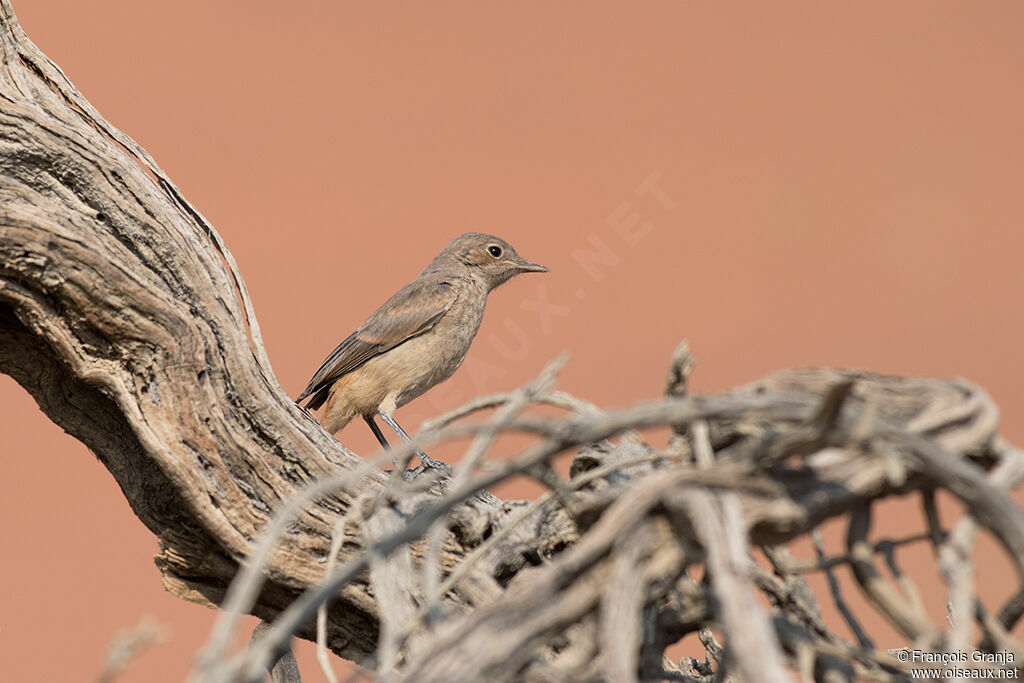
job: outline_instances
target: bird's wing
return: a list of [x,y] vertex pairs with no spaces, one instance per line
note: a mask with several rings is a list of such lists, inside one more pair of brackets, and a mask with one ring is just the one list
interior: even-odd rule
[[457,297],[455,287],[444,281],[418,279],[402,288],[364,322],[362,326],[346,338],[325,360],[296,401],[300,402],[309,396],[313,396],[307,407],[317,409],[326,399],[330,386],[341,377],[355,370],[373,358],[431,329],[442,316],[451,308]]

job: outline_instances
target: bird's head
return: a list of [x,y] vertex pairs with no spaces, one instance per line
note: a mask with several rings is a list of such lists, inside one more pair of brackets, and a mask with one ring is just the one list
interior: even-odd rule
[[500,238],[482,233],[467,233],[451,241],[435,259],[435,263],[444,262],[461,264],[475,277],[486,283],[489,289],[493,289],[517,274],[529,272],[548,272],[547,267],[528,261],[519,255],[511,244]]

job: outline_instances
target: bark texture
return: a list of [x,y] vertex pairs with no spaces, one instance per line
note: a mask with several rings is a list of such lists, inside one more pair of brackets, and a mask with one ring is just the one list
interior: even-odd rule
[[[271,511],[298,489],[327,473],[359,460],[299,411],[277,384],[264,354],[244,285],[224,244],[209,224],[138,145],[104,120],[51,61],[26,38],[6,1],[0,5],[2,54],[0,125],[0,368],[25,387],[55,422],[90,447],[114,475],[136,514],[161,541],[157,563],[169,591],[184,598],[216,605]],[[300,515],[290,533],[288,547],[271,556],[261,612],[269,616],[292,599],[298,590],[321,579],[333,518],[351,503],[341,494]],[[340,652],[355,656],[374,649],[377,622],[366,584],[348,588],[333,623]],[[381,486],[382,475],[368,479],[369,486]]]
[[[391,476],[347,450],[293,403],[274,379],[241,276],[218,234],[138,145],[108,123],[22,32],[7,0],[0,2],[0,368],[29,391],[52,420],[86,444],[113,474],[136,514],[161,541],[156,564],[170,593],[226,610],[195,675],[202,680],[252,678],[285,647],[292,634],[315,639],[318,611],[322,645],[388,678],[416,681],[709,679],[724,672],[741,680],[787,680],[795,671],[815,680],[902,679],[907,665],[874,646],[849,615],[858,642],[848,642],[825,627],[803,574],[849,563],[864,594],[916,646],[939,650],[965,647],[973,619],[988,650],[1024,651],[1009,632],[1024,610],[1020,592],[998,611],[979,603],[970,584],[970,544],[978,529],[993,534],[1024,578],[1024,514],[1006,492],[1024,478],[1024,457],[997,437],[998,411],[982,390],[968,382],[886,377],[837,368],[786,371],[721,396],[687,397],[685,384],[693,362],[684,346],[670,364],[666,396],[629,410],[609,413],[554,390],[555,366],[519,391],[478,400],[425,426],[423,443],[466,434],[476,436],[461,463],[450,471]],[[894,585],[875,565],[879,554],[895,567],[897,548],[912,541],[934,544],[956,614],[949,624],[933,624],[902,576]],[[889,495],[919,495],[929,525],[919,537],[869,543],[872,503]],[[841,555],[795,560],[781,545],[837,515],[849,517],[847,547]],[[516,473],[532,476],[551,489],[537,501],[498,501],[485,489]],[[231,656],[224,647],[240,610],[272,622],[248,650]],[[508,463],[487,462],[489,444],[508,429],[532,434],[536,442]],[[668,662],[664,648],[691,631],[699,633],[709,659]],[[934,510],[934,492],[941,489],[959,498],[967,511],[955,526],[945,529]],[[643,444],[630,430],[661,425],[675,428],[668,449]],[[528,409],[540,403],[567,409],[563,418],[535,417]],[[574,453],[569,479],[558,476],[551,463],[564,453]],[[749,561],[752,548],[767,559],[771,572]],[[687,570],[702,565],[708,579],[694,582]],[[468,419],[485,410],[496,409],[486,421]],[[411,446],[393,452],[407,461]]]

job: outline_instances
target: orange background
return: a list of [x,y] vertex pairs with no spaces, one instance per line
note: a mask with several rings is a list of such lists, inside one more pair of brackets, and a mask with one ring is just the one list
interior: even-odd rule
[[[1005,436],[1024,442],[1021,277],[1024,212],[1023,4],[907,2],[823,8],[820,3],[397,3],[14,0],[27,32],[110,121],[143,144],[221,232],[245,274],[277,376],[293,397],[332,347],[455,235],[473,229],[501,235],[552,272],[516,279],[496,292],[470,357],[454,379],[398,412],[407,428],[478,393],[515,388],[565,348],[573,353],[560,387],[605,406],[625,406],[660,395],[670,352],[688,337],[699,362],[694,388],[716,392],[782,367],[842,364],[910,375],[964,376],[986,387],[1003,410]],[[180,681],[210,626],[214,612],[164,594],[152,558],[157,542],[134,517],[111,477],[85,448],[52,425],[14,381],[0,376],[0,444],[0,657],[14,681],[88,680],[95,676],[114,633],[148,615],[172,629],[171,639],[143,653],[123,681]],[[992,543],[981,543],[981,595],[994,602],[1013,591],[1013,575]],[[882,517],[895,535],[921,529],[916,502],[888,504]],[[939,622],[945,593],[933,570],[916,575]],[[353,424],[341,439],[362,454],[374,445],[368,429]],[[323,680],[304,642],[298,647],[307,680]],[[636,213],[632,244],[609,223]],[[883,648],[906,644],[887,627],[873,627]],[[909,568],[932,559],[921,547],[902,554]],[[578,251],[606,251],[606,263],[588,266]],[[665,196],[635,191],[654,174]]]

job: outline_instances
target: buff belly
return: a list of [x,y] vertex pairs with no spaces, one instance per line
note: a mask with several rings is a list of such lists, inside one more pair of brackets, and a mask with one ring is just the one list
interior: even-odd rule
[[449,378],[460,365],[465,356],[465,350],[459,352],[458,345],[440,344],[438,336],[429,333],[409,340],[373,359],[339,379],[331,388],[321,419],[322,426],[332,434],[343,428],[356,416],[371,416],[380,411],[388,413],[414,399],[435,385]]

